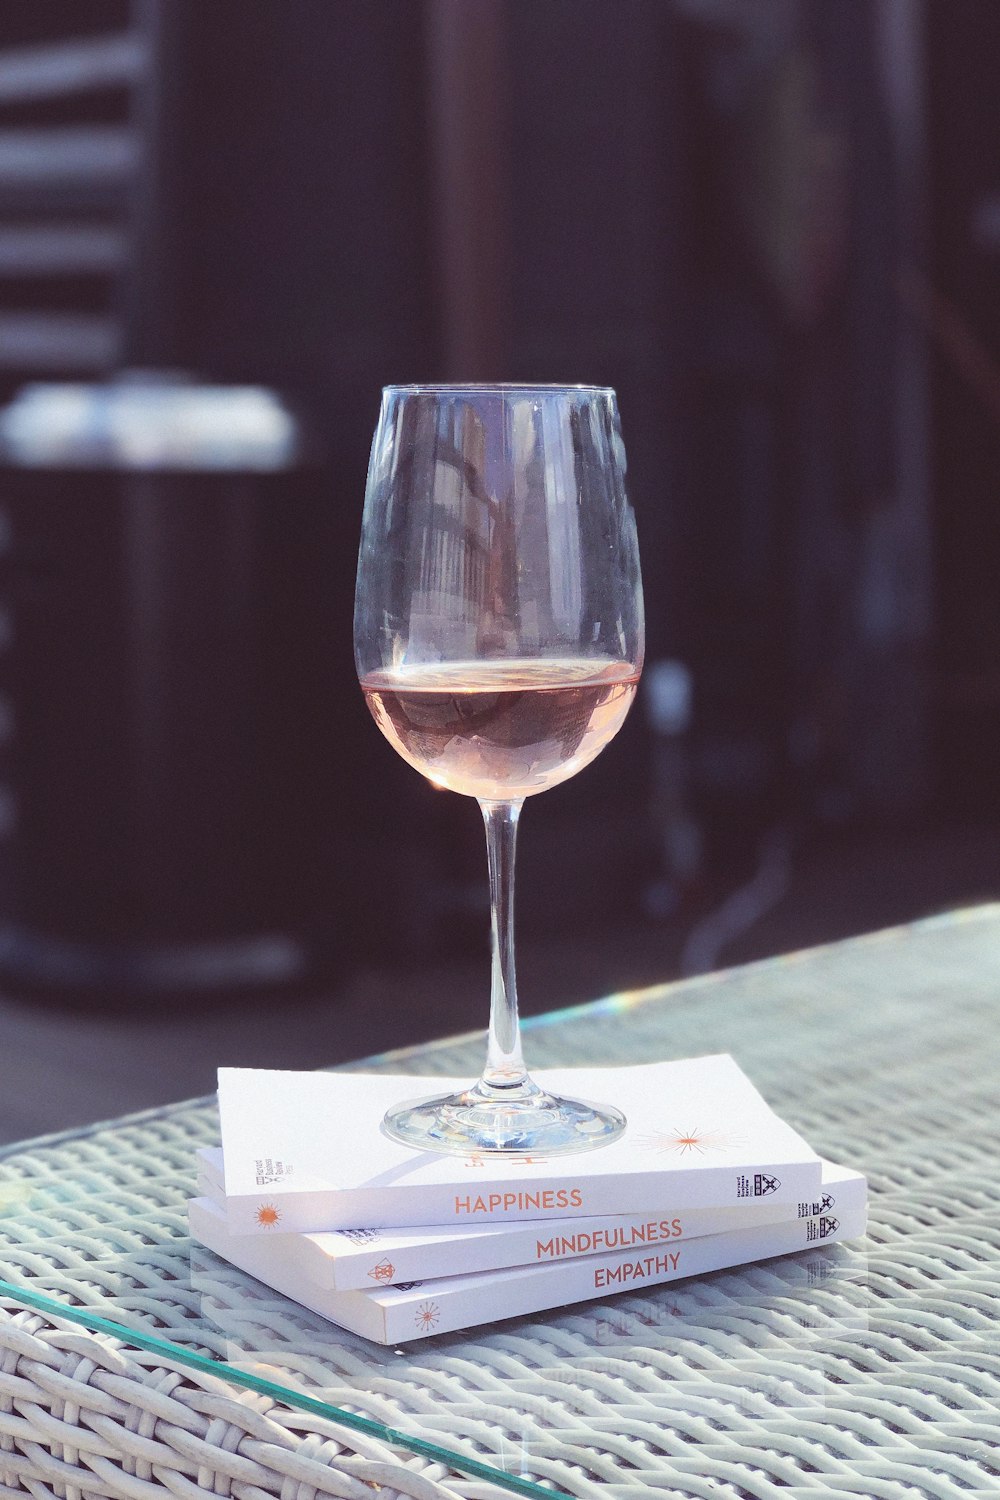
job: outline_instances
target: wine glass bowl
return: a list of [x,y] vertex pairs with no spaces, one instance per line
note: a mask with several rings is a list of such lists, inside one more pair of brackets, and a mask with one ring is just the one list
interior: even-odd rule
[[400,755],[437,785],[478,799],[485,817],[491,888],[493,955],[491,1022],[486,1069],[477,1084],[457,1097],[400,1106],[385,1119],[387,1133],[426,1150],[552,1153],[600,1146],[625,1128],[619,1110],[549,1097],[525,1072],[519,1044],[513,945],[513,864],[518,816],[524,799],[563,781],[588,765],[618,731],[636,694],[643,654],[642,597],[634,519],[624,488],[625,461],[614,392],[598,386],[388,386],[373,441],[360,548],[355,613],[355,656],[362,689],[377,724]]
[[478,798],[524,798],[562,782],[593,760],[620,728],[635,694],[639,674],[630,664],[589,659],[516,659],[419,665],[366,675],[362,688],[376,722],[399,754],[438,786]]

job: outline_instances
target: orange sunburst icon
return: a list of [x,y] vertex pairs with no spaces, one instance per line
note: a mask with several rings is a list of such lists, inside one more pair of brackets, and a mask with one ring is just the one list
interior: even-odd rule
[[415,1320],[417,1328],[424,1332],[430,1331],[436,1326],[439,1319],[440,1311],[439,1307],[435,1302],[428,1301],[420,1304],[416,1311]]
[[274,1228],[281,1219],[281,1212],[274,1204],[265,1203],[260,1205],[256,1211],[255,1217],[258,1225],[263,1228]]
[[696,1128],[661,1133],[644,1137],[640,1142],[646,1149],[662,1153],[671,1152],[682,1155],[694,1153],[701,1155],[713,1150],[723,1150],[740,1144],[738,1139],[719,1131]]

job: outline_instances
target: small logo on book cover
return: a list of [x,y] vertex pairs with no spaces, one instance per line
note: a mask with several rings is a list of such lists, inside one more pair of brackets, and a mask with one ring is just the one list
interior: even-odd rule
[[257,1224],[261,1227],[266,1229],[275,1227],[281,1219],[281,1212],[273,1203],[263,1203],[256,1210],[255,1217]]
[[831,1194],[827,1193],[822,1196],[820,1200],[799,1202],[797,1212],[799,1218],[810,1218],[819,1216],[827,1212],[835,1206],[835,1197]]
[[758,1173],[751,1176],[739,1174],[737,1178],[737,1191],[736,1196],[739,1198],[767,1196],[774,1192],[781,1186],[780,1179],[770,1173]]
[[371,1269],[368,1274],[370,1279],[382,1283],[391,1283],[395,1270],[393,1263],[387,1259],[383,1259]]
[[277,1159],[267,1158],[255,1159],[255,1181],[258,1186],[272,1185],[283,1182],[287,1178],[293,1175],[293,1167],[289,1164]]
[[817,1219],[810,1220],[807,1226],[807,1242],[812,1242],[823,1239],[836,1232],[839,1228],[839,1220],[830,1216],[822,1216]]
[[338,1232],[355,1244],[373,1244],[378,1242],[381,1237],[380,1231],[375,1228],[359,1228],[355,1229],[344,1229]]
[[703,1155],[714,1150],[726,1150],[741,1143],[738,1139],[716,1130],[695,1128],[678,1130],[642,1137],[639,1144],[648,1150],[661,1153],[692,1154]]
[[440,1315],[439,1305],[431,1301],[420,1303],[416,1311],[415,1320],[417,1328],[423,1332],[428,1332],[437,1326]]

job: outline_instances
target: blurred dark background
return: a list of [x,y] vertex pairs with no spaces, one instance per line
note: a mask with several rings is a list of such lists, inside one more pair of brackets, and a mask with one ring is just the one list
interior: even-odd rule
[[0,973],[0,1128],[10,1137],[209,1088],[217,1062],[306,1066],[486,1023],[486,885],[480,821],[470,802],[431,791],[380,739],[356,690],[351,645],[354,570],[367,457],[382,383],[439,379],[586,381],[617,387],[643,558],[648,628],[647,678],[627,729],[586,774],[530,804],[521,839],[518,912],[525,1010],[537,1009],[851,934],[1000,893],[1000,594],[994,578],[1000,547],[1000,99],[994,85],[1000,16],[993,0],[617,0],[53,0],[4,6],[0,18]]

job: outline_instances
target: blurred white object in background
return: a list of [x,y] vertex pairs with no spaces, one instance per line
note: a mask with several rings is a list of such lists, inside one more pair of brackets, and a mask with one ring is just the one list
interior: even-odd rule
[[300,456],[297,420],[275,393],[262,387],[201,385],[175,372],[127,371],[107,383],[41,383],[26,385],[0,415],[0,446],[11,461],[26,466],[152,470],[232,470],[270,472],[285,469]]

